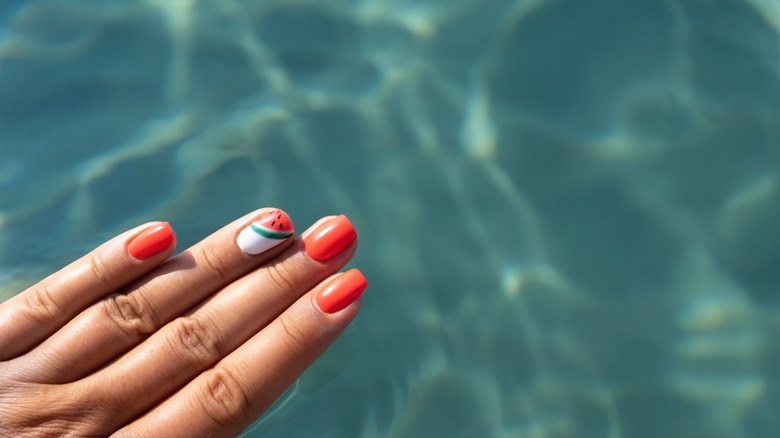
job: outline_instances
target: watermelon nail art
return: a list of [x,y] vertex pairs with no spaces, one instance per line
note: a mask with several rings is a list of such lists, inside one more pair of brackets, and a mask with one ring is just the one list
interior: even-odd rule
[[276,246],[286,239],[294,234],[294,228],[292,222],[287,214],[283,210],[276,209],[266,214],[255,221],[241,231],[238,236],[237,240],[237,244],[244,253],[255,255],[262,253]]

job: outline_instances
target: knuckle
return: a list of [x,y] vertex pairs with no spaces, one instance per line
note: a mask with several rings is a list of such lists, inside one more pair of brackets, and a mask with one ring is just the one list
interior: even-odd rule
[[35,321],[46,322],[53,320],[58,320],[66,316],[66,312],[57,302],[52,291],[48,285],[41,285],[33,289],[29,290],[29,293],[25,294],[25,307],[28,311],[30,315]]
[[290,269],[288,265],[283,262],[276,262],[267,266],[267,277],[273,285],[291,300],[294,300],[298,298],[296,293],[299,288],[298,286],[299,282],[297,275]]
[[201,317],[192,316],[188,316],[177,319],[173,324],[174,342],[180,347],[184,348],[185,353],[193,357],[203,366],[210,366],[217,360],[222,357],[223,347],[219,333],[215,326],[208,321],[204,321]]
[[101,285],[110,286],[115,282],[112,280],[114,276],[108,264],[99,252],[88,258],[88,269]]
[[158,322],[151,306],[146,305],[146,304],[139,294],[112,294],[103,301],[101,306],[103,311],[116,325],[124,334],[133,339],[146,336],[155,332],[158,326]]
[[224,283],[230,281],[231,277],[229,268],[230,264],[221,256],[219,252],[210,251],[208,246],[203,246],[196,250],[196,256],[198,263],[204,265],[204,267],[215,275]]
[[223,428],[229,428],[237,423],[243,422],[250,417],[250,399],[234,372],[223,366],[209,371],[206,380],[205,394],[200,399],[205,413],[214,423]]
[[310,349],[310,338],[302,326],[286,314],[282,314],[278,320],[285,336],[281,336],[281,338],[291,352],[297,356],[302,354]]

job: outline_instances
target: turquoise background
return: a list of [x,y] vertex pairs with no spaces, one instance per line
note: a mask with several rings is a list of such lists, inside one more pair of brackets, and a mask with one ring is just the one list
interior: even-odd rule
[[270,437],[772,437],[780,430],[780,80],[780,3],[774,0],[264,0],[0,0],[0,297],[9,297],[117,233],[148,220],[170,220],[183,249],[242,214],[263,206],[284,207],[301,230],[326,214],[347,213],[360,233],[360,247],[352,265],[361,268],[370,281],[361,313],[345,335],[247,435]]

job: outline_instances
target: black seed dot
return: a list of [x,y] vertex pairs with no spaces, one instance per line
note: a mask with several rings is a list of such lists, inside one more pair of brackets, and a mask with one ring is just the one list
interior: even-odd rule
[[280,231],[283,227],[283,224],[280,223],[279,227]]
[[271,225],[274,226],[276,222],[277,221],[273,221]]
[[280,219],[281,218],[281,214],[280,213],[277,217],[277,219]]

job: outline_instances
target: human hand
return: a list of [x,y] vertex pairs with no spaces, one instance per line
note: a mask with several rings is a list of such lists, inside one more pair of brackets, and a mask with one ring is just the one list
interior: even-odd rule
[[323,218],[296,239],[288,216],[279,209],[261,209],[235,221],[168,261],[175,248],[175,237],[168,223],[150,223],[123,233],[0,306],[0,436],[79,436],[156,437],[235,436],[263,413],[340,334],[356,315],[366,282],[358,269],[336,274],[353,256],[356,246],[356,233],[345,216]]

